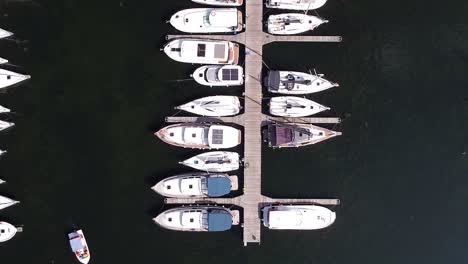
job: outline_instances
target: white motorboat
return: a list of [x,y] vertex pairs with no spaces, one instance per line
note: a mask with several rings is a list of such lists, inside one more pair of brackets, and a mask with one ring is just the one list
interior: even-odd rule
[[19,201],[14,200],[0,195],[0,210],[1,210],[14,205],[19,203]]
[[264,85],[267,86],[269,92],[273,93],[288,94],[307,94],[314,93],[326,90],[335,87],[339,86],[338,83],[334,83],[327,80],[323,78],[323,74],[315,74],[291,71],[269,71],[267,75],[264,80]]
[[229,230],[232,225],[238,224],[238,210],[232,210],[219,206],[194,206],[192,207],[180,207],[167,210],[157,216],[153,221],[160,226],[167,229],[178,231],[205,232],[216,232]]
[[283,96],[279,97],[274,97],[270,99],[269,106],[269,110],[272,115],[286,117],[303,117],[313,115],[326,110],[329,110],[330,108],[317,103],[308,99],[299,97],[291,96]]
[[236,8],[193,8],[179,11],[172,16],[170,20],[171,25],[180,31],[188,33],[236,33],[243,30],[243,23],[242,12],[237,10]]
[[3,64],[8,63],[8,60],[3,58],[0,58],[0,64]]
[[192,2],[209,5],[218,6],[240,6],[243,4],[243,0],[192,0]]
[[13,35],[13,33],[0,28],[0,39],[9,37]]
[[267,0],[266,3],[266,7],[271,8],[281,9],[292,10],[310,10],[317,9],[323,6],[327,1],[328,0]]
[[176,109],[186,111],[195,114],[203,116],[212,116],[216,117],[227,116],[233,116],[238,114],[242,108],[240,104],[239,98],[236,96],[207,96],[176,107]]
[[275,148],[281,148],[300,147],[315,144],[337,136],[340,136],[342,133],[309,124],[289,123],[269,123],[263,131],[264,142],[267,142],[270,147]]
[[1,106],[0,107],[0,113],[7,113],[11,112],[11,110],[5,107]]
[[206,197],[219,197],[228,194],[232,191],[237,190],[238,186],[238,180],[237,176],[230,176],[226,174],[219,174],[195,172],[196,173],[187,173],[174,176],[164,179],[151,188],[161,195],[167,197],[182,198],[197,197],[201,198]]
[[197,68],[191,76],[198,83],[202,85],[213,87],[214,86],[238,86],[243,84],[244,77],[243,72],[242,66],[236,65],[222,65],[224,66],[216,65],[208,65]]
[[223,149],[235,147],[241,143],[241,131],[230,126],[220,125],[196,124],[188,123],[182,123],[168,126],[163,128],[154,134],[163,141],[169,144],[181,147],[200,149]]
[[0,131],[2,131],[14,126],[15,124],[11,122],[8,122],[0,120]]
[[90,254],[86,239],[85,238],[82,230],[81,229],[72,232],[68,234],[70,246],[76,257],[81,263],[85,264],[89,263],[91,255]]
[[0,69],[0,89],[8,87],[31,78],[30,77],[32,76],[28,75],[24,75],[6,70],[2,69]]
[[227,41],[217,40],[189,39],[182,39],[173,40],[166,44],[163,50],[170,58],[177,61],[186,63],[209,64],[237,64],[239,56],[239,44]]
[[324,20],[320,18],[315,16],[297,13],[289,13],[285,14],[271,15],[268,18],[268,33],[278,35],[291,35],[298,34],[313,30],[317,27],[324,23],[328,23],[328,20]]
[[198,170],[210,172],[225,172],[237,170],[239,169],[239,154],[235,152],[219,151],[213,151],[200,154],[178,163],[186,166],[191,167]]
[[337,214],[329,209],[321,206],[311,205],[271,205],[263,208],[262,211],[263,216],[262,219],[264,225],[270,229],[289,230],[313,230],[325,228],[334,223]]
[[5,242],[11,239],[15,236],[18,231],[18,229],[14,226],[6,222],[0,221],[0,243],[3,242]]

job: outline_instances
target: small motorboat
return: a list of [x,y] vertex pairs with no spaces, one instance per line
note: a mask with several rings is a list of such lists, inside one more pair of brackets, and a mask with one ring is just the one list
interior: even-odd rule
[[88,246],[82,230],[81,229],[72,232],[68,234],[70,244],[71,248],[74,253],[76,257],[81,263],[85,264],[89,263],[90,259],[90,254]]
[[244,77],[243,72],[242,66],[236,65],[226,65],[222,66],[218,65],[208,65],[197,68],[191,76],[198,83],[202,85],[213,87],[214,86],[238,86],[243,84]]
[[1,210],[14,205],[19,203],[19,201],[14,200],[0,195],[0,210]]
[[327,129],[309,124],[283,123],[269,123],[263,131],[263,135],[264,141],[268,143],[269,146],[273,148],[296,147],[300,147],[318,143],[331,138],[341,135],[341,132],[338,132]]
[[262,219],[264,226],[270,229],[285,230],[315,230],[325,228],[333,224],[336,218],[336,213],[325,207],[313,205],[270,205],[262,208]]
[[0,58],[0,64],[3,64],[8,63],[8,60],[3,58]]
[[5,242],[11,239],[15,236],[18,231],[18,229],[14,226],[6,222],[0,221],[0,243],[3,242]]
[[186,148],[203,149],[223,149],[235,147],[241,143],[241,131],[230,126],[222,125],[214,125],[190,123],[184,123],[167,126],[163,128],[154,134],[164,142],[172,145]]
[[7,113],[11,112],[11,110],[5,107],[1,106],[0,107],[0,113]]
[[236,33],[243,30],[243,23],[242,12],[237,10],[236,8],[194,8],[182,10],[174,14],[169,21],[173,27],[180,31],[188,33]]
[[15,124],[11,122],[8,122],[0,120],[0,131],[2,131],[14,126]]
[[292,10],[310,10],[317,9],[323,6],[327,1],[328,0],[267,0],[266,3],[266,7],[271,8],[281,9]]
[[268,18],[268,33],[278,35],[291,35],[298,34],[313,30],[320,25],[328,22],[328,20],[324,20],[318,17],[310,15],[295,13],[288,13],[286,14],[270,15]]
[[24,75],[6,70],[2,69],[0,69],[0,89],[3,88],[5,88],[13,85],[31,78],[31,76],[29,75]]
[[329,81],[323,78],[323,74],[315,74],[299,72],[289,71],[269,71],[267,75],[264,80],[264,84],[268,89],[268,91],[272,93],[289,94],[307,94],[314,93],[326,90],[340,85]]
[[233,116],[239,114],[241,107],[239,99],[237,96],[207,96],[176,107],[176,109],[186,111],[195,114],[203,116],[211,116],[215,117],[228,116]]
[[13,35],[13,33],[0,28],[0,39],[9,37]]
[[167,210],[157,216],[153,221],[160,226],[167,229],[178,231],[205,232],[217,232],[229,230],[232,225],[238,224],[239,212],[236,210],[232,210],[219,206],[191,206],[189,207],[180,207]]
[[230,192],[238,189],[238,180],[237,176],[230,176],[226,174],[219,174],[209,173],[196,172],[192,173],[181,174],[164,179],[151,188],[161,195],[167,197],[182,198],[197,197],[201,198],[206,197],[220,197],[230,193]]
[[240,6],[243,4],[243,0],[192,0],[192,2],[209,5],[218,6]]
[[303,117],[313,115],[326,110],[331,109],[308,99],[299,97],[291,96],[282,96],[280,97],[274,97],[270,99],[269,106],[269,110],[272,115],[286,117]]
[[238,63],[239,53],[239,45],[233,42],[218,40],[188,39],[181,38],[173,40],[166,44],[163,50],[170,58],[176,61],[187,63],[208,64],[230,64],[234,65]]
[[191,167],[198,170],[210,172],[225,172],[237,170],[239,169],[239,154],[235,152],[221,151],[213,151],[200,154],[178,163],[186,166]]

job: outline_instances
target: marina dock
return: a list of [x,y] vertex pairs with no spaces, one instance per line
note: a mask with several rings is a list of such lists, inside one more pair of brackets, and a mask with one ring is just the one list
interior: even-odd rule
[[261,194],[261,150],[262,146],[261,127],[265,121],[280,122],[315,123],[341,123],[340,118],[294,118],[272,117],[262,114],[262,90],[261,75],[263,63],[262,57],[263,45],[273,42],[339,42],[343,39],[339,36],[274,36],[263,32],[263,0],[246,0],[245,5],[245,32],[235,35],[167,35],[165,39],[170,40],[178,38],[190,38],[233,41],[245,45],[245,96],[244,114],[233,117],[210,118],[204,117],[179,117],[175,116],[166,118],[166,122],[197,122],[212,123],[221,122],[238,124],[244,126],[244,167],[243,194],[237,197],[231,198],[191,199],[182,199],[168,198],[164,200],[166,204],[232,204],[243,208],[243,239],[244,245],[251,243],[260,243],[261,239],[260,229],[261,231],[260,210],[264,204],[308,204],[337,205],[341,202],[337,199],[279,199],[267,197]]

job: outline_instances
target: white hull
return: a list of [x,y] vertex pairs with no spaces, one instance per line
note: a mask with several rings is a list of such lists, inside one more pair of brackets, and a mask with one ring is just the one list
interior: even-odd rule
[[239,154],[235,152],[219,151],[213,151],[200,154],[179,163],[181,164],[198,170],[212,172],[225,172],[237,170],[239,169]]
[[90,254],[86,239],[85,238],[82,230],[78,230],[69,234],[68,235],[71,248],[74,253],[77,260],[84,264],[88,264],[90,260]]
[[2,29],[0,27],[0,39],[9,37],[13,35],[13,33]]
[[3,64],[8,63],[8,60],[3,58],[0,58],[0,64]]
[[303,14],[290,13],[286,14],[272,15],[268,17],[268,31],[270,34],[281,35],[289,35],[300,34],[309,31],[313,30],[317,27],[324,23],[328,22],[327,20],[323,20],[315,16],[307,15]]
[[292,10],[302,10],[300,11],[308,10],[312,10],[317,9],[323,6],[327,1],[328,0],[267,0],[266,5],[266,7],[271,8],[281,9]]
[[2,131],[14,126],[15,124],[13,123],[0,120],[0,131]]
[[193,0],[191,1],[197,3],[201,4],[217,6],[232,6],[232,7],[236,6],[240,6],[243,4],[243,0]]
[[270,147],[275,148],[284,148],[301,147],[319,143],[320,142],[324,141],[337,136],[339,136],[343,133],[316,126],[310,124],[292,123],[278,123],[276,124],[268,124],[267,129],[263,131],[265,141],[267,141]]
[[15,236],[17,232],[17,228],[14,226],[6,222],[0,222],[0,243],[3,242],[5,242],[11,239]]
[[7,153],[7,151],[5,150],[1,150],[0,148],[0,156],[1,156]]
[[262,220],[264,225],[270,229],[285,230],[315,230],[325,228],[333,224],[336,218],[336,214],[329,209],[321,206],[311,205],[270,205],[272,206],[267,206],[262,209]]
[[0,89],[8,87],[31,78],[30,77],[29,75],[24,75],[6,70],[2,69],[0,69]]
[[194,8],[182,10],[176,13],[171,17],[170,22],[173,27],[180,31],[188,33],[236,33],[243,30],[242,13],[235,8]]
[[203,116],[221,117],[222,116],[232,116],[236,115],[240,112],[241,108],[240,102],[237,96],[210,96],[208,97],[204,97],[176,107],[176,109],[183,110],[195,114]]
[[[267,86],[269,92],[274,93],[295,95],[302,94],[308,94],[320,92],[334,87],[340,86],[336,83],[331,82],[323,78],[323,74],[316,75],[308,73],[291,71],[271,71],[269,77],[267,77],[265,85]],[[279,76],[271,79],[271,75],[277,75],[279,72]]]
[[5,107],[1,106],[0,107],[0,113],[7,113],[11,112],[11,110]]
[[1,210],[14,205],[19,203],[19,201],[16,201],[12,199],[2,196],[0,196],[0,210]]
[[236,65],[226,65],[222,66],[218,65],[210,65],[197,68],[191,76],[198,83],[202,85],[213,87],[214,86],[238,86],[243,84],[244,75],[242,66]]
[[0,184],[4,184],[6,182],[4,180],[0,179]]
[[274,97],[270,100],[269,107],[270,112],[272,115],[286,117],[303,117],[313,115],[326,110],[331,109],[322,105],[310,100],[304,98],[291,96],[282,96],[280,97]]
[[197,39],[175,39],[166,44],[163,50],[171,59],[184,63],[201,64],[214,64],[218,65],[237,64],[239,55],[239,45],[235,43],[227,41],[221,41]]

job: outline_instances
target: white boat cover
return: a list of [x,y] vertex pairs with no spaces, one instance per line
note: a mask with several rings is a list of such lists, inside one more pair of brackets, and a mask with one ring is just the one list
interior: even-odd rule
[[10,71],[4,69],[0,69],[0,88],[5,88],[23,81],[28,79],[31,77],[28,75],[24,75]]
[[13,35],[13,33],[0,28],[0,39],[5,38],[6,38]]

